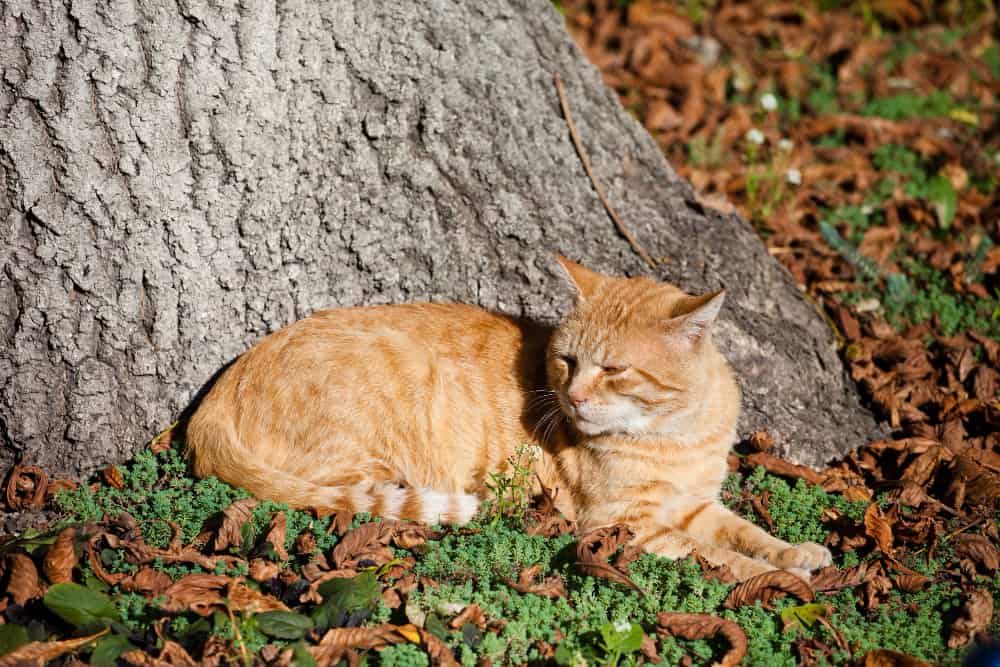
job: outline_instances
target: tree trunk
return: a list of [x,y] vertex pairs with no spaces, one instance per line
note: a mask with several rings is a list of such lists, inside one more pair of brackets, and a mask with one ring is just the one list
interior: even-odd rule
[[604,272],[633,275],[650,272],[612,225],[582,169],[561,113],[551,75],[561,72],[580,134],[610,200],[659,265],[657,275],[695,292],[726,287],[728,295],[718,338],[741,378],[745,400],[742,434],[765,428],[791,459],[817,465],[864,442],[878,430],[842,370],[827,326],[742,219],[703,209],[639,124],[629,117],[567,36],[557,12],[544,0],[370,2],[145,0],[109,3],[8,0],[0,6],[0,216],[4,220],[0,285],[0,470],[10,466],[18,454],[52,472],[78,475],[123,458],[176,418],[220,368],[268,332],[326,306],[453,299],[552,322],[567,311],[571,298],[550,257],[555,250]]

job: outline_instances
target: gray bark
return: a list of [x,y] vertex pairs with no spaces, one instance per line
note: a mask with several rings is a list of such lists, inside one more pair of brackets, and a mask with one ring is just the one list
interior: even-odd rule
[[550,258],[554,250],[605,272],[634,275],[649,272],[613,227],[583,172],[560,112],[551,74],[561,71],[583,141],[614,205],[652,255],[667,258],[658,275],[694,292],[725,287],[728,295],[719,337],[742,382],[746,404],[741,433],[766,428],[792,460],[818,464],[864,442],[877,429],[841,368],[828,328],[743,220],[700,208],[690,187],[669,168],[654,142],[624,110],[567,36],[559,16],[545,0],[372,2],[146,0],[113,2],[10,0],[0,5],[0,218],[3,222],[0,250],[0,471],[20,455],[54,473],[78,475],[125,458],[175,418],[220,368],[266,333],[325,306],[453,299],[552,322],[568,309],[571,299]]

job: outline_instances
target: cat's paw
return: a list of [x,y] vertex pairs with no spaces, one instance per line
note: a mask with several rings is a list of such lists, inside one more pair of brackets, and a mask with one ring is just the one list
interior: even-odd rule
[[832,564],[832,554],[826,547],[812,542],[805,542],[785,549],[778,554],[774,563],[778,568],[792,571],[801,570],[808,572]]

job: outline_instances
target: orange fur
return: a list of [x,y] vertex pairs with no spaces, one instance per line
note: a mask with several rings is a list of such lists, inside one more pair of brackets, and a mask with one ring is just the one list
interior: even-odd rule
[[694,297],[646,278],[624,279],[605,276],[559,257],[579,296],[577,306],[555,331],[469,306],[454,304],[415,304],[320,311],[263,339],[223,373],[189,422],[187,437],[197,475],[214,475],[263,497],[328,513],[366,511],[392,518],[461,523],[472,518],[489,472],[504,470],[518,447],[529,442],[543,448],[535,469],[545,486],[559,490],[560,508],[585,530],[619,522],[629,524],[645,549],[675,558],[696,550],[710,561],[730,566],[741,579],[779,566],[805,573],[829,562],[829,552],[816,544],[788,545],[729,511],[717,501],[740,407],[739,389],[726,362],[711,341],[711,326],[721,305],[722,293]]

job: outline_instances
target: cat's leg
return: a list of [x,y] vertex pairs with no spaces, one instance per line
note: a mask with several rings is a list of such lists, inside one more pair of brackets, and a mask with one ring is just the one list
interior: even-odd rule
[[826,547],[810,542],[793,545],[770,534],[765,530],[736,514],[717,501],[707,501],[671,512],[671,524],[697,541],[729,548],[751,557],[765,560],[780,569],[787,569],[807,576],[809,572],[832,563],[832,555]]
[[673,528],[665,526],[656,527],[654,526],[637,534],[634,542],[649,552],[673,559],[683,558],[695,551],[710,563],[718,566],[726,565],[738,579],[743,580],[776,569],[767,563],[726,548],[698,541]]

